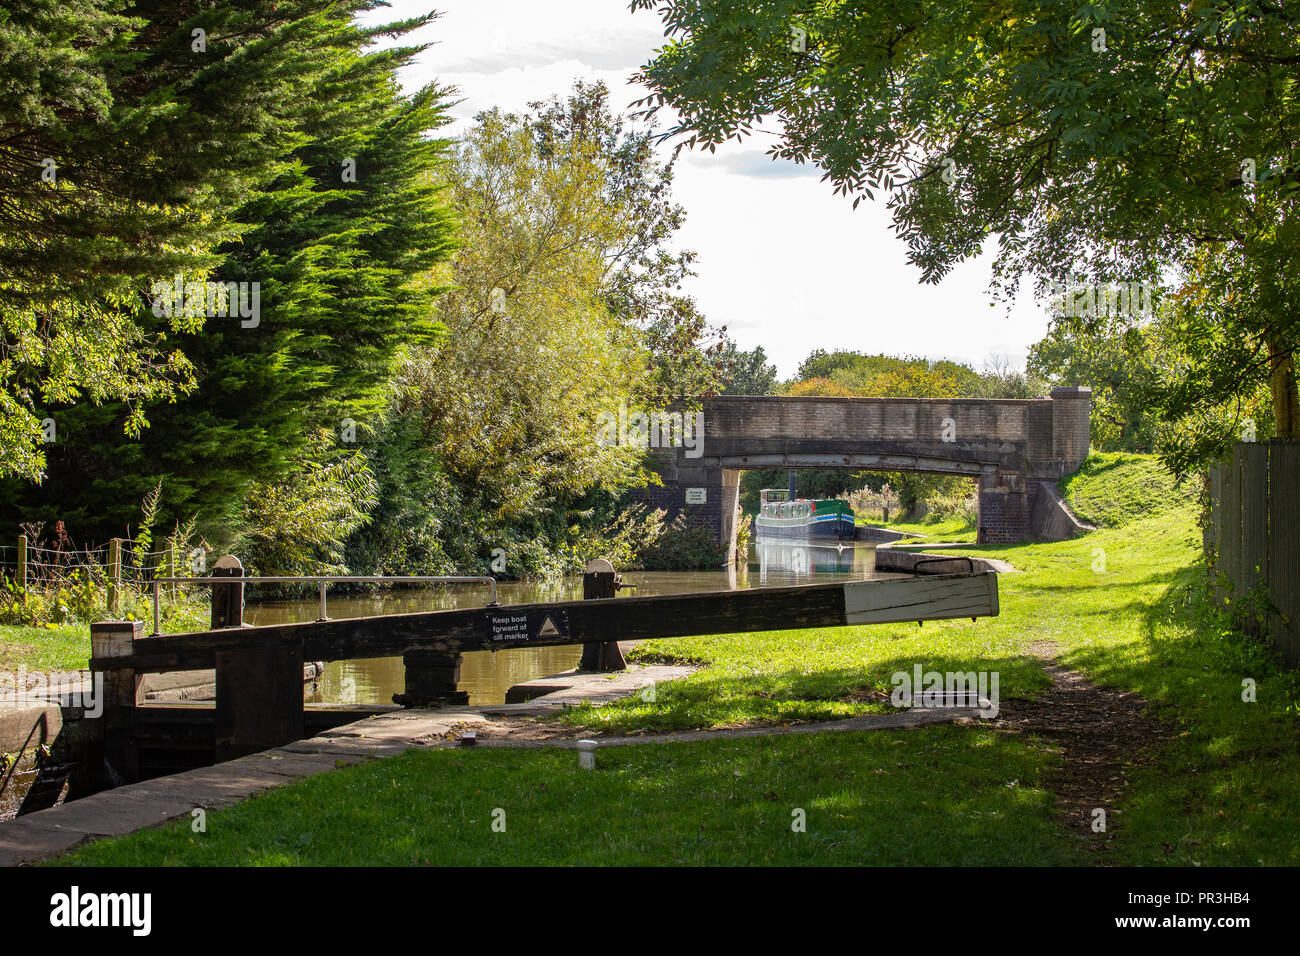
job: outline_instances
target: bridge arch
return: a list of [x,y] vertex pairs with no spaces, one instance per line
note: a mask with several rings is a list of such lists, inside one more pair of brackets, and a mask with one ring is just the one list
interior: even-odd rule
[[728,563],[734,561],[739,502],[739,477],[741,470],[836,468],[882,471],[912,471],[978,478],[980,544],[1066,537],[1054,484],[1062,477],[1078,468],[1088,453],[1091,389],[1075,386],[1054,389],[1049,397],[1033,399],[943,399],[720,396],[705,400],[703,407],[704,438],[690,447],[658,449],[652,460],[664,486],[644,490],[645,499],[674,516],[684,511],[692,524],[709,527],[728,548]]

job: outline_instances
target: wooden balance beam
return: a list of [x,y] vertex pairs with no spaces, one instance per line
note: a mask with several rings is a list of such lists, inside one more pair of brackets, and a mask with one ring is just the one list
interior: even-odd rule
[[804,629],[988,616],[999,614],[997,575],[993,571],[753,589],[483,607],[227,629],[146,637],[139,622],[93,624],[91,670],[105,673],[109,704],[126,708],[139,706],[139,679],[145,673],[215,668],[217,672],[217,758],[285,744],[302,736],[302,662],[403,656],[407,669],[407,692],[399,702],[464,701],[456,686],[463,652],[777,630]]

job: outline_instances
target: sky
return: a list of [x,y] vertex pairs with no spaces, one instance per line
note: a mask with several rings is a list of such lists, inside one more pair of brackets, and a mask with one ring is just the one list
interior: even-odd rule
[[[990,305],[989,282],[993,251],[957,267],[937,285],[920,284],[920,270],[908,263],[906,245],[894,235],[885,202],[865,200],[853,211],[851,198],[836,195],[817,169],[771,159],[764,154],[771,142],[754,136],[742,144],[726,144],[713,153],[682,150],[674,174],[674,196],[688,212],[677,245],[697,251],[696,275],[685,287],[712,325],[721,325],[742,350],[762,346],[782,377],[789,378],[812,349],[842,349],[963,361],[980,371],[992,356],[1008,356],[1016,366],[1022,365],[1029,347],[1047,332],[1048,315],[1026,287],[1014,302]],[[400,77],[407,92],[432,82],[456,86],[461,102],[451,111],[456,123],[445,133],[456,135],[481,109],[523,110],[529,102],[567,93],[576,78],[605,81],[615,110],[626,110],[649,91],[628,81],[665,41],[661,23],[653,11],[630,12],[626,0],[391,0],[391,6],[365,16],[370,23],[439,11],[440,18],[416,36],[433,45]],[[674,143],[661,147],[666,160]]]

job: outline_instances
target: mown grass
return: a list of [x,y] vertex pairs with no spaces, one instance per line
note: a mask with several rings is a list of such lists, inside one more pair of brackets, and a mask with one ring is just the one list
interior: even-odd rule
[[[1203,572],[1196,563],[1198,535],[1189,504],[1158,515],[1068,542],[1014,549],[983,548],[980,553],[1000,552],[1025,573],[1002,576],[1003,614],[996,627],[1014,626],[1026,640],[1052,640],[1060,650],[1060,660],[1100,684],[1136,692],[1150,704],[1149,714],[1174,728],[1168,745],[1132,770],[1116,836],[1114,862],[1132,864],[1223,865],[1300,864],[1300,672],[1282,665],[1270,645],[1230,628],[1202,597]],[[1255,702],[1243,699],[1243,681],[1255,682]]]
[[[76,623],[50,626],[0,625],[0,670],[15,670],[20,666],[29,670],[75,670],[87,668],[91,649],[89,623]],[[201,607],[196,609],[187,607],[182,614],[161,620],[161,628],[164,633],[188,632],[206,627],[207,608]],[[152,632],[152,620],[145,623],[146,633]]]
[[90,638],[88,624],[55,626],[51,628],[10,625],[0,625],[0,670],[14,670],[21,666],[31,670],[72,670],[86,668],[90,653]]
[[[210,816],[206,836],[178,826],[87,847],[71,857],[76,863],[706,863],[1067,862],[1084,860],[1077,836],[1052,822],[1046,775],[1061,759],[1045,741],[1002,735],[985,726],[646,745],[600,752],[601,770],[580,776],[572,752],[426,752],[324,775]],[[1282,666],[1266,645],[1228,629],[1198,599],[1197,530],[1187,501],[1143,515],[1145,495],[1123,491],[1150,466],[1141,459],[1096,470],[1090,499],[1104,502],[1117,526],[1063,543],[960,549],[1005,559],[1020,571],[1000,576],[1001,614],[998,618],[904,625],[745,634],[650,642],[635,651],[641,659],[693,660],[706,668],[683,681],[658,685],[653,701],[636,697],[604,708],[579,708],[561,718],[594,731],[664,730],[827,719],[878,709],[895,670],[998,670],[1002,700],[1036,693],[1048,683],[1028,645],[1050,640],[1064,662],[1099,683],[1138,692],[1172,731],[1162,748],[1134,754],[1122,806],[1109,808],[1114,841],[1101,862],[1116,864],[1241,865],[1300,863],[1300,675]],[[808,834],[789,832],[792,808],[809,809]],[[507,833],[491,832],[491,808],[507,811]],[[1256,703],[1241,698],[1246,678],[1255,682]]]
[[[80,865],[594,865],[653,865],[1066,864],[1082,860],[1080,847],[1055,835],[1048,794],[1035,786],[1051,758],[1026,743],[987,731],[935,727],[897,734],[849,733],[612,748],[598,752],[597,770],[581,771],[573,751],[424,751],[331,772],[207,816],[207,832],[194,834],[189,820],[80,849],[64,862]],[[804,811],[805,832],[795,831],[798,810]]]
[[1050,683],[1038,663],[1021,655],[1013,628],[999,627],[993,618],[976,623],[932,622],[882,626],[759,632],[645,642],[631,653],[640,662],[691,663],[703,668],[685,679],[657,684],[652,695],[645,693],[602,707],[580,706],[565,711],[556,720],[609,733],[733,727],[835,719],[894,710],[886,698],[893,687],[892,676],[899,672],[911,673],[915,663],[934,671],[998,671],[1003,696],[1030,696]]

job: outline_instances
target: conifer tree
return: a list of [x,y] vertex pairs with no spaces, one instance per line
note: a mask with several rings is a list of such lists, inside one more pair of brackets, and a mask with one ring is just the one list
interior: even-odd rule
[[[438,166],[447,143],[428,134],[442,124],[447,90],[431,85],[406,99],[399,94],[394,73],[423,47],[366,48],[381,35],[402,36],[432,22],[433,14],[373,29],[358,25],[353,18],[373,3],[355,2],[256,8],[165,26],[165,10],[151,10],[150,32],[160,36],[187,35],[200,20],[218,25],[207,33],[209,51],[236,42],[235,60],[259,57],[265,46],[283,42],[297,51],[266,78],[284,134],[253,145],[234,138],[238,148],[257,151],[274,173],[222,212],[228,228],[216,248],[209,279],[258,286],[258,315],[208,317],[201,329],[178,330],[147,311],[140,319],[193,362],[197,386],[189,395],[150,411],[151,424],[138,441],[121,441],[112,427],[126,411],[120,406],[78,407],[61,411],[68,424],[40,493],[26,492],[28,516],[60,517],[94,536],[117,532],[133,516],[143,489],[163,477],[163,521],[199,516],[199,530],[215,543],[234,539],[249,491],[286,480],[320,451],[325,429],[341,437],[335,455],[355,452],[346,439],[364,442],[370,417],[381,405],[392,362],[406,344],[428,340],[435,330],[429,302],[436,289],[412,280],[448,254],[452,223],[441,205]],[[176,152],[189,152],[196,147],[182,135]],[[218,130],[211,147],[224,150]],[[172,279],[159,270],[150,281]]]
[[[274,159],[292,131],[274,93],[311,54],[300,49],[282,17],[287,11],[312,11],[328,3],[263,4],[238,9],[214,7],[184,23],[163,4],[126,4],[104,0],[28,0],[0,9],[0,246],[0,474],[39,479],[51,437],[60,442],[62,418],[50,410],[79,402],[126,401],[117,425],[132,434],[145,424],[142,405],[185,390],[192,377],[187,361],[157,334],[197,327],[194,317],[179,317],[162,330],[140,323],[143,275],[162,272],[200,273],[213,266],[212,245],[237,234],[236,224],[220,215],[273,172]],[[249,23],[264,23],[256,43],[220,39]],[[198,42],[199,21],[212,42]],[[43,433],[40,422],[51,417],[53,428]]]

